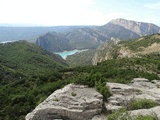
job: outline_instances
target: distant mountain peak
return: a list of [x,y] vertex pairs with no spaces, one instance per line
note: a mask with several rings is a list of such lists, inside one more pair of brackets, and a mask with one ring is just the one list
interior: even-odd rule
[[148,24],[152,24],[153,23],[148,23],[142,22],[131,20],[120,18],[116,19],[114,19],[110,21],[110,23],[119,24],[124,24],[133,23],[139,25],[142,23]]
[[119,19],[115,19],[110,21],[109,23],[111,24],[118,25],[125,28],[126,29],[127,29],[141,36],[152,34],[156,33],[160,33],[160,27],[156,25],[151,23],[139,22],[131,20],[121,19],[121,18]]

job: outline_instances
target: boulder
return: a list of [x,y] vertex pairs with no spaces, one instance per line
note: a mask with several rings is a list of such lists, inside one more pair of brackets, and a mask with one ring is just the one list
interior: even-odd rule
[[104,114],[100,114],[102,115],[97,115],[92,118],[91,120],[106,120],[106,115]]
[[132,83],[137,82],[149,82],[149,80],[144,78],[135,78],[131,81]]
[[113,83],[109,83],[108,81],[107,86],[109,87],[112,94],[112,96],[108,98],[108,102],[106,103],[105,104],[107,111],[110,112],[114,111],[127,106],[127,104],[129,104],[131,100],[136,99],[134,100],[145,99],[149,99],[154,101],[160,104],[160,86],[159,88],[160,81],[158,80],[153,80],[151,83],[148,79],[142,78],[134,78],[131,83],[127,85],[128,84]]
[[130,100],[134,98],[136,95],[140,94],[141,91],[138,90],[131,86],[125,84],[115,83],[107,83],[108,88],[109,87],[112,94],[112,96],[108,98],[108,102],[106,103],[105,104],[107,111],[111,113],[111,112],[119,109],[122,108],[128,104]]
[[56,91],[52,94],[45,100],[40,104],[30,113],[26,116],[26,120],[51,120],[55,119],[60,120],[87,120],[91,119],[96,115],[100,114],[102,109],[103,98],[101,94],[97,92],[94,88],[88,88],[87,86],[70,84],[61,89]]

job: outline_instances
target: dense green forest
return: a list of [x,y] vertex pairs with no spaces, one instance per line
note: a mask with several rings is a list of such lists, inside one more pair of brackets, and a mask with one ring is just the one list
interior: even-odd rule
[[137,58],[131,58],[113,59],[105,61],[100,63],[96,66],[85,66],[70,68],[68,68],[65,62],[59,56],[47,52],[35,45],[24,41],[4,44],[0,44],[0,119],[5,120],[23,120],[26,114],[30,112],[41,102],[53,92],[58,89],[70,83],[80,84],[84,84],[89,86],[94,87],[103,95],[106,101],[110,94],[107,88],[106,90],[105,82],[109,81],[114,82],[125,83],[129,83],[133,78],[138,77],[143,77],[151,80],[156,79],[160,79],[157,74],[160,74],[160,53],[154,53]]

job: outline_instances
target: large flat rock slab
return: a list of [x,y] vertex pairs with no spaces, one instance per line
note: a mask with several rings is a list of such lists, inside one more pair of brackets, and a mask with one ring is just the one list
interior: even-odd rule
[[30,113],[26,116],[26,120],[55,120],[53,119],[62,120],[88,120],[92,118],[96,115],[100,114],[102,109],[103,98],[101,94],[97,92],[94,88],[89,88],[85,86],[81,85],[78,85],[70,84],[61,89],[56,91],[52,94],[45,100],[40,104]]
[[134,78],[131,83],[127,85],[128,84],[113,83],[109,83],[108,81],[107,86],[109,87],[112,94],[112,96],[108,98],[108,102],[104,105],[106,105],[106,109],[110,112],[114,111],[127,106],[131,100],[136,99],[134,100],[145,99],[149,99],[154,101],[160,104],[160,80],[156,80],[150,81],[148,79],[142,78]]

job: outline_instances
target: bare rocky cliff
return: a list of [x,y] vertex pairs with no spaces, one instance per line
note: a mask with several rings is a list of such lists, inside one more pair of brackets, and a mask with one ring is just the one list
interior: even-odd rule
[[148,35],[156,33],[160,33],[160,27],[157,26],[151,23],[138,22],[130,20],[120,19],[115,19],[117,20],[112,20],[110,23],[121,26],[137,34],[141,36]]
[[147,55],[153,53],[160,53],[160,34],[154,34],[152,35],[146,36],[136,39],[134,39],[130,41],[121,41],[118,39],[112,39],[109,41],[103,44],[98,47],[92,60],[92,64],[95,65],[99,62],[101,62],[110,59],[114,59],[128,57],[128,58],[135,57],[139,57],[143,55]]

